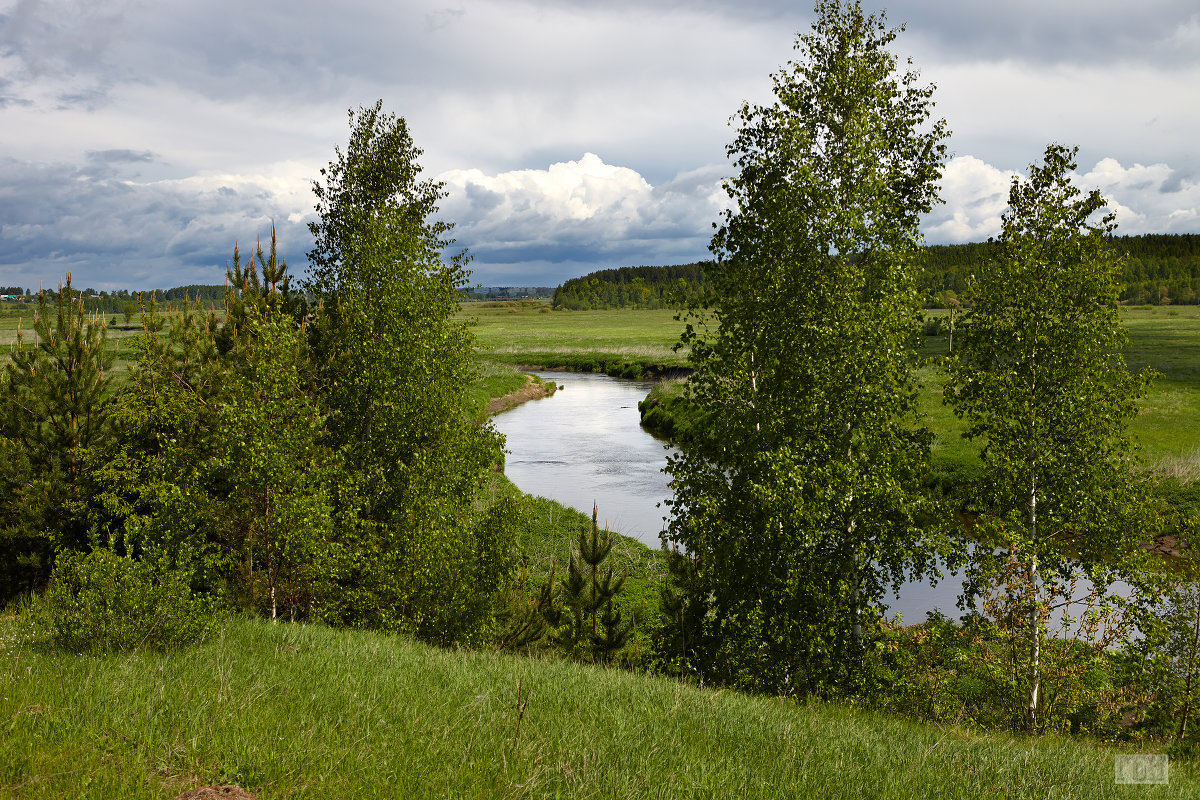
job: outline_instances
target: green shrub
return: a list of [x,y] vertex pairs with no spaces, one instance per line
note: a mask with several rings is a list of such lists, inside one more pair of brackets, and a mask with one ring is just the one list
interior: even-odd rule
[[54,573],[44,599],[41,623],[53,647],[77,653],[100,654],[121,652],[139,647],[164,649],[201,639],[211,623],[211,612],[206,601],[193,597],[183,573],[157,569],[145,561],[134,561],[102,549],[85,555],[69,551],[58,556]]
[[619,371],[618,377],[637,380],[643,378],[643,369],[641,364],[635,362],[623,365]]
[[[1023,730],[1026,696],[1018,680],[1023,642],[1019,633],[979,616],[965,617],[957,623],[934,611],[923,624],[906,627],[886,622],[872,632],[872,648],[867,652],[868,698],[875,707],[913,719],[990,730]],[[1045,641],[1042,655],[1043,678],[1041,699],[1045,730],[1064,735],[1086,734],[1107,740],[1133,735],[1130,723],[1141,715],[1134,712],[1145,695],[1121,667],[1122,655],[1081,639],[1051,637]],[[1114,617],[1104,616],[1106,621],[1116,624]]]

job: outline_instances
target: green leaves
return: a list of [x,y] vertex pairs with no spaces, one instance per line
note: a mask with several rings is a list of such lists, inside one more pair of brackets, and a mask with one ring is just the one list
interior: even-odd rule
[[712,288],[693,308],[694,319],[707,310],[720,327],[715,334],[694,324],[685,333],[695,371],[688,384],[686,417],[705,419],[705,427],[668,462],[675,495],[668,539],[679,544],[696,565],[698,590],[718,623],[691,638],[710,643],[696,658],[723,679],[770,691],[807,693],[848,687],[862,648],[862,610],[928,555],[915,521],[922,504],[918,487],[930,440],[915,424],[912,346],[918,310],[914,266],[920,215],[932,206],[945,152],[945,122],[932,122],[931,88],[918,86],[915,74],[897,72],[897,58],[887,49],[896,36],[882,17],[866,16],[858,3],[824,2],[811,32],[797,38],[799,57],[774,76],[776,104],[744,107],[734,117],[739,130],[728,151],[739,173],[725,185],[734,204],[710,245],[718,260],[707,272]]
[[4,571],[12,577],[0,594],[0,603],[7,599],[10,591],[40,587],[49,575],[55,550],[88,546],[88,486],[95,461],[91,451],[106,444],[112,431],[106,405],[115,350],[109,346],[104,321],[86,316],[81,296],[73,289],[69,273],[51,305],[43,291],[38,297],[32,344],[20,331],[0,387],[0,443],[7,466],[0,474],[0,492],[5,498],[0,517],[0,529],[6,529],[0,544],[0,557],[4,557]]
[[1041,727],[1039,657],[1046,607],[1070,593],[1054,576],[1102,565],[1119,573],[1136,570],[1143,554],[1140,546],[1152,527],[1143,487],[1134,478],[1126,426],[1149,380],[1149,373],[1129,374],[1121,350],[1127,340],[1117,312],[1122,264],[1105,239],[1115,226],[1111,213],[1096,218],[1106,203],[1097,191],[1084,194],[1070,181],[1076,149],[1051,144],[1026,179],[1014,178],[995,258],[969,286],[970,307],[959,320],[960,343],[951,364],[945,399],[969,424],[967,436],[982,440],[984,478],[979,495],[980,529],[994,529],[1002,554],[978,547],[972,573],[975,589],[986,594],[995,583],[1025,586],[1010,612],[1026,622],[1026,672],[1017,678],[1026,691],[1026,722],[1030,732]]
[[329,486],[337,476],[337,458],[321,443],[326,417],[304,385],[308,364],[302,339],[292,320],[269,308],[263,311],[252,310],[243,321],[245,335],[239,348],[230,353],[234,368],[216,419],[217,431],[208,467],[229,490],[219,505],[228,536],[224,544],[236,558],[237,582],[244,604],[267,610],[272,619],[285,612],[292,620],[307,618],[328,591],[322,588],[334,556],[332,503]]
[[320,219],[311,225],[316,244],[309,256],[313,272],[308,286],[320,303],[310,331],[317,389],[328,417],[326,443],[336,450],[352,480],[353,491],[340,492],[335,499],[339,538],[344,544],[338,569],[340,591],[355,600],[339,603],[338,621],[407,630],[437,641],[452,642],[475,626],[485,604],[478,601],[496,587],[498,556],[481,552],[481,543],[504,549],[502,527],[482,516],[473,503],[484,472],[500,459],[501,439],[487,423],[477,422],[462,387],[469,379],[473,339],[465,324],[453,319],[467,275],[465,254],[442,258],[451,224],[430,218],[443,194],[440,184],[420,179],[419,155],[403,119],[383,112],[381,102],[351,114],[350,143],[322,173],[325,181],[314,185]]

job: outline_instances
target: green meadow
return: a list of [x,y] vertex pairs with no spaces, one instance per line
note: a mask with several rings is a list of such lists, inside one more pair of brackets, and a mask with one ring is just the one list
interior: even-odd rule
[[548,302],[525,301],[506,303],[473,303],[464,305],[461,317],[473,320],[481,354],[492,359],[510,364],[570,368],[591,365],[601,361],[649,365],[680,366],[686,364],[686,353],[673,350],[681,328],[673,310],[652,310],[552,311]]
[[[518,365],[593,369],[599,361],[632,362],[644,365],[685,366],[687,352],[672,350],[683,327],[671,310],[552,311],[545,302],[466,304],[460,315],[473,320],[481,352],[486,360]],[[1131,335],[1126,357],[1131,369],[1151,368],[1159,373],[1130,428],[1144,462],[1155,471],[1191,480],[1200,477],[1200,306],[1144,306],[1123,309],[1122,318]],[[924,364],[916,371],[922,387],[919,410],[935,433],[934,463],[949,466],[969,466],[977,461],[977,447],[961,437],[963,426],[941,399],[945,374],[940,365],[948,349],[947,336],[922,337]],[[949,312],[930,309],[926,317],[944,317]]]
[[1051,736],[1035,740],[918,724],[836,705],[808,704],[703,688],[670,679],[555,660],[435,648],[392,635],[231,618],[216,623],[203,643],[183,651],[86,657],[51,653],[25,643],[20,619],[0,616],[0,796],[16,798],[170,798],[201,785],[230,783],[249,788],[261,798],[808,798],[860,800],[864,798],[1186,798],[1200,795],[1200,774],[1189,764],[1171,763],[1168,785],[1116,785],[1116,749]]

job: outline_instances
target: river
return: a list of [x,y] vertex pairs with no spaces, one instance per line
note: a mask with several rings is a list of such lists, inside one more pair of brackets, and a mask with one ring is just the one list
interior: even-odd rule
[[[551,397],[528,402],[493,417],[496,429],[506,436],[508,453],[505,470],[507,477],[524,492],[546,497],[589,514],[596,503],[600,523],[658,549],[667,509],[664,501],[670,497],[667,475],[662,471],[671,448],[642,429],[637,406],[655,382],[618,379],[604,375],[566,372],[535,373],[564,387]],[[919,623],[935,608],[953,619],[961,614],[956,605],[962,586],[962,577],[950,573],[934,587],[924,580],[905,583],[898,593],[884,597],[889,617],[899,614],[906,623]]]
[[561,372],[535,373],[546,382],[554,382],[564,387],[551,397],[528,402],[493,417],[495,426],[507,439],[506,474],[523,492],[547,497],[590,514],[595,502],[600,523],[657,549],[667,507],[661,502],[671,495],[663,469],[668,447],[641,429],[637,405],[655,383],[621,379],[596,374]]

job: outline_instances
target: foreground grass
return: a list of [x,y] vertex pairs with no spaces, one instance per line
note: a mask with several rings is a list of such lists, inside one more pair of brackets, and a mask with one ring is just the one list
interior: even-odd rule
[[13,641],[20,623],[12,616],[0,621],[4,650],[0,668],[0,794],[10,797],[166,798],[198,785],[229,782],[251,789],[262,797],[536,797],[945,798],[1020,797],[1053,798],[1193,797],[1200,793],[1200,776],[1190,767],[1172,764],[1169,786],[1115,786],[1114,751],[1077,742],[969,735],[834,707],[748,697],[615,670],[492,654],[443,651],[378,634],[237,620],[227,621],[201,645],[183,652],[86,658],[44,653]]

